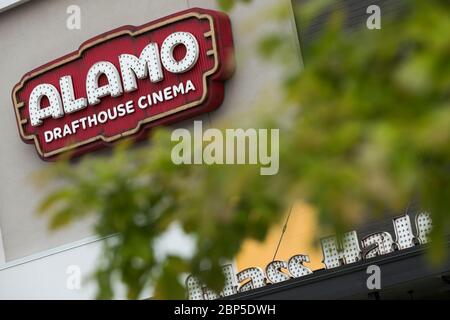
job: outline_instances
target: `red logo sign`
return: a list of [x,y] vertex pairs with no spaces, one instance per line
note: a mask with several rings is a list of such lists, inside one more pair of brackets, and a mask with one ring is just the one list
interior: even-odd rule
[[125,26],[96,37],[82,44],[77,51],[49,63],[25,75],[13,90],[12,96],[21,138],[28,143],[34,143],[39,154],[43,159],[52,160],[62,153],[69,152],[75,156],[112,143],[123,137],[132,137],[137,140],[145,137],[149,128],[158,125],[171,123],[216,109],[222,103],[224,95],[224,81],[230,77],[234,68],[231,26],[229,19],[224,13],[195,8],[137,27]]

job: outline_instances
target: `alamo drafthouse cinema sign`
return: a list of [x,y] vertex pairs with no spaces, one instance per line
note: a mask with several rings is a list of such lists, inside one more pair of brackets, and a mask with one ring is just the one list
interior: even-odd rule
[[[403,250],[428,243],[433,221],[427,212],[417,213],[414,220],[416,233],[413,232],[411,219],[408,214],[394,218],[393,223],[394,236],[389,232],[383,231],[371,233],[360,240],[356,231],[347,232],[341,237],[332,236],[321,239],[321,244],[323,256],[324,269],[333,269],[345,265],[350,264]],[[258,267],[250,267],[236,273],[231,264],[223,266],[222,269],[225,279],[224,289],[218,294],[208,288],[192,275],[186,279],[186,287],[189,299],[194,300],[210,300],[233,295],[242,292],[264,287],[268,285],[282,282],[290,279],[313,275],[313,271],[306,266],[310,259],[308,255],[298,254],[291,257],[287,261],[275,260],[269,263],[264,270]]]
[[68,152],[74,157],[112,143],[123,137],[132,137],[137,140],[144,138],[149,128],[159,125],[171,123],[216,109],[222,103],[224,95],[224,81],[231,77],[234,69],[232,32],[229,17],[221,12],[196,8],[172,15],[138,27],[124,26],[91,39],[81,45],[78,50],[27,73],[13,89],[12,97],[20,135],[26,143],[34,144],[40,157],[46,160],[53,160],[60,154]]

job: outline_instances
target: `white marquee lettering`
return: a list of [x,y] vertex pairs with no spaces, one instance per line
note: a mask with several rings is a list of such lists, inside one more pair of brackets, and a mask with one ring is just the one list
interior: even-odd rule
[[65,113],[72,113],[87,107],[87,99],[83,98],[75,99],[75,96],[73,87],[72,76],[65,76],[60,78],[59,82],[62,95],[63,104]]
[[[199,45],[197,40],[191,33],[187,32],[175,32],[166,38],[162,45],[161,50],[162,62],[166,70],[173,73],[182,73],[187,71],[191,69],[196,63],[199,57]],[[174,56],[174,50],[178,45],[182,45],[186,48],[186,53],[184,57],[178,62]]]
[[149,43],[143,50],[139,58],[130,54],[123,54],[119,56],[119,61],[123,82],[124,92],[131,92],[138,89],[136,78],[143,79],[150,75],[150,82],[156,83],[163,80],[163,73],[157,43]]
[[[89,69],[86,80],[86,89],[88,100],[90,105],[95,105],[100,103],[100,98],[104,97],[109,95],[113,97],[119,97],[122,93],[122,86],[120,82],[120,76],[115,66],[110,62],[102,61],[96,63]],[[101,75],[105,75],[109,83],[100,87],[98,85],[99,79]]]

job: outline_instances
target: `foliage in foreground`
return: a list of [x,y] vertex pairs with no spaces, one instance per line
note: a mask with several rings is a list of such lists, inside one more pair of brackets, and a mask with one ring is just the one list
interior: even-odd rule
[[[251,126],[257,128],[280,128],[280,173],[274,177],[259,176],[259,168],[251,166],[174,166],[170,158],[172,147],[169,130],[154,130],[151,148],[128,149],[123,145],[108,158],[87,158],[76,165],[61,162],[50,169],[50,177],[65,183],[42,203],[41,211],[51,215],[51,228],[58,228],[89,215],[96,216],[96,231],[100,236],[119,235],[106,241],[96,277],[100,287],[99,298],[113,297],[112,279],[118,277],[126,286],[129,298],[137,298],[148,285],[154,285],[156,298],[177,298],[185,295],[181,275],[188,273],[196,275],[213,289],[219,290],[222,283],[220,268],[222,262],[235,256],[244,240],[249,238],[264,239],[268,229],[295,200],[302,199],[314,205],[323,223],[335,226],[339,231],[358,221],[362,214],[375,214],[388,210],[401,213],[411,199],[418,199],[422,208],[432,213],[435,227],[432,236],[435,257],[442,256],[443,246],[438,245],[449,225],[450,172],[450,5],[446,1],[409,1],[407,10],[379,31],[362,30],[349,34],[342,31],[342,16],[332,14],[326,32],[303,52],[305,68],[299,75],[290,73],[285,82],[285,104],[266,110]],[[195,250],[191,256],[181,255],[157,256],[154,249],[155,243],[175,223],[195,240]],[[261,52],[281,63],[290,59],[284,48],[282,35],[268,35],[261,43]],[[239,119],[234,119],[233,127],[240,127]]]

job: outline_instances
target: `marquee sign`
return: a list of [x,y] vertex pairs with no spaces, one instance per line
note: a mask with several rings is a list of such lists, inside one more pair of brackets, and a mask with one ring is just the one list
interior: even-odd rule
[[[366,236],[362,239],[358,239],[357,231],[346,232],[340,240],[334,235],[321,240],[324,269],[333,269],[345,265],[406,249],[430,242],[429,235],[432,228],[431,216],[426,211],[416,215],[415,220],[416,235],[413,231],[409,215],[400,216],[393,219],[393,227],[395,235],[395,240],[389,232],[377,232]],[[225,279],[224,289],[218,294],[208,288],[195,277],[190,276],[186,279],[186,283],[189,299],[194,300],[211,300],[263,287],[269,284],[279,283],[294,278],[303,277],[314,273],[305,264],[310,262],[309,255],[298,254],[291,257],[288,261],[276,260],[269,263],[264,270],[258,267],[251,267],[236,273],[232,265],[223,266],[222,269]]]
[[12,94],[15,112],[21,137],[27,143],[34,144],[40,156],[46,160],[52,160],[62,153],[69,152],[74,156],[108,145],[124,137],[143,138],[150,127],[177,121],[216,109],[222,103],[224,95],[224,81],[231,77],[233,70],[233,44],[230,20],[223,12],[194,8],[138,27],[125,26],[96,37],[83,43],[78,50],[27,73],[15,87]]

